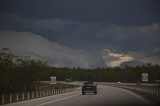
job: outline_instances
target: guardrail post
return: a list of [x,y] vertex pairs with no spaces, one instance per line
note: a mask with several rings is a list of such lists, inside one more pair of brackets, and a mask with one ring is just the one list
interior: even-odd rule
[[4,95],[2,95],[2,104],[4,104]]
[[51,95],[53,95],[53,90],[51,90]]
[[55,96],[56,94],[56,88],[54,92],[55,92]]
[[146,93],[146,88],[144,88],[144,93]]
[[43,96],[45,96],[45,91],[43,91]]
[[34,98],[34,91],[32,91],[32,98]]
[[36,96],[38,99],[38,91],[36,91]]
[[27,94],[27,99],[29,99],[29,91]]
[[160,95],[160,89],[158,89],[158,93],[157,93],[159,97]]
[[49,93],[50,97],[51,95],[51,90],[49,90],[50,95]]
[[55,95],[55,90],[53,90],[53,95]]
[[156,96],[158,96],[158,88],[156,91]]
[[42,91],[38,92],[41,94],[38,96],[42,97]]
[[152,95],[154,95],[154,89],[152,89]]
[[22,94],[22,100],[24,100],[24,91]]
[[17,92],[16,99],[17,103],[19,101],[19,97],[17,96],[19,96]]
[[12,94],[10,94],[9,96],[10,100],[9,98],[10,103],[12,103]]
[[24,100],[24,91],[22,94],[22,100]]

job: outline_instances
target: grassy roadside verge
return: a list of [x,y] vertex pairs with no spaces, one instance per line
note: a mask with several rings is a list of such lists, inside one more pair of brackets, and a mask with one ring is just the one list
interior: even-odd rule
[[58,83],[54,84],[39,82],[35,82],[33,89],[34,88],[37,90],[47,90],[58,89],[62,89],[73,88],[80,87],[77,85],[70,84]]

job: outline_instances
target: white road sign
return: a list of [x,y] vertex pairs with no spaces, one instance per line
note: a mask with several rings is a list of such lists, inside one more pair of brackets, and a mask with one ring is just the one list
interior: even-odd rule
[[52,84],[56,84],[56,76],[51,76],[50,79],[50,83]]
[[148,73],[142,73],[142,81],[147,82],[148,80]]

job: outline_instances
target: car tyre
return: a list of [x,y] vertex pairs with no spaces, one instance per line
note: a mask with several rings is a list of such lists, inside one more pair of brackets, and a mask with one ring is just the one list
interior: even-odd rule
[[84,91],[83,93],[82,91],[82,95],[85,95]]
[[97,91],[95,91],[94,94],[97,94]]

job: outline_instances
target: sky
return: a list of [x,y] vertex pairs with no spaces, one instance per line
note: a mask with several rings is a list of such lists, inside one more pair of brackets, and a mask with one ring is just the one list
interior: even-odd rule
[[33,57],[48,61],[49,65],[59,67],[77,67],[88,68],[107,67],[111,67],[120,66],[122,63],[127,62],[134,61],[146,64],[146,63],[150,63],[156,65],[160,65],[160,16],[159,12],[160,8],[160,0],[0,0],[0,48],[6,47],[11,49],[15,54],[20,55],[29,55]]

